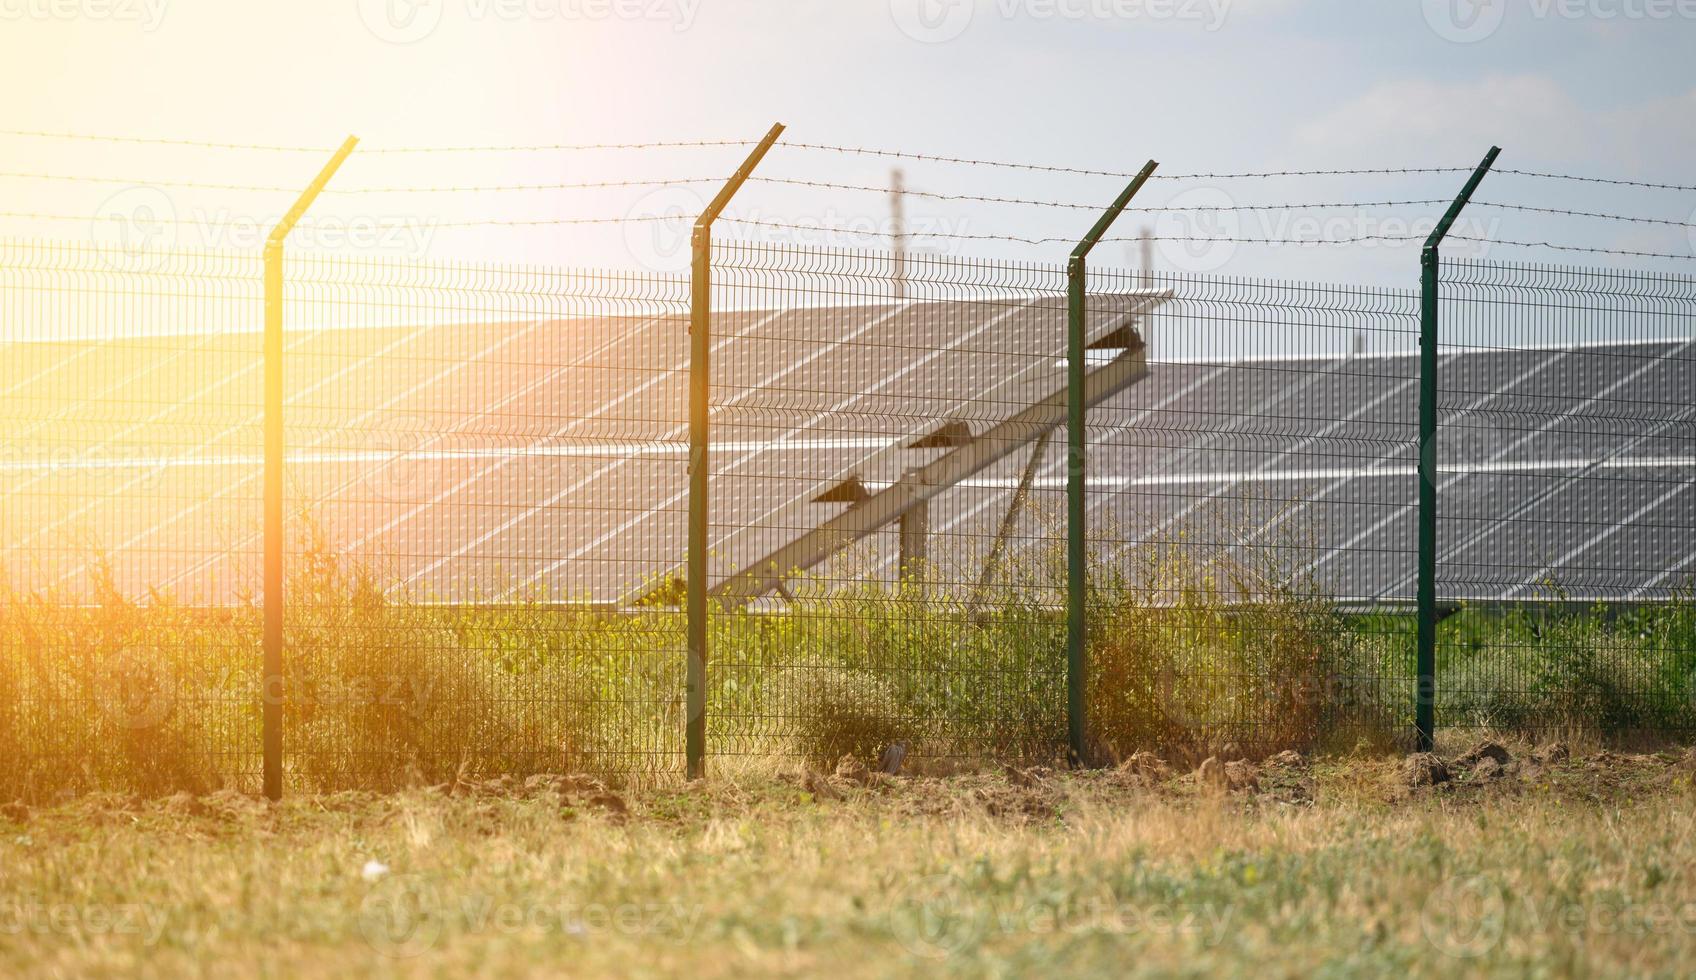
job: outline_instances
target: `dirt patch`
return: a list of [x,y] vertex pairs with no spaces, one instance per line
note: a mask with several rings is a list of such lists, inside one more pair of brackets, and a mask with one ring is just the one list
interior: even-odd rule
[[901,780],[890,799],[897,812],[910,816],[947,817],[982,815],[1017,822],[1025,822],[1052,819],[1064,809],[1077,782],[1067,774],[1057,774],[1045,768],[1038,767],[1026,770],[1012,770],[1008,773],[971,775],[940,779]]
[[1223,762],[1217,757],[1209,757],[1203,761],[1194,774],[1196,784],[1205,791],[1217,793],[1254,793],[1259,791],[1258,771],[1253,763],[1240,759]]
[[1274,802],[1293,805],[1312,805],[1316,788],[1311,765],[1306,758],[1293,751],[1284,751],[1266,759],[1261,766],[1259,779],[1263,796]]
[[1172,769],[1163,759],[1151,752],[1139,751],[1128,757],[1113,770],[1117,781],[1124,784],[1141,787],[1156,787],[1169,781],[1172,775]]
[[1403,789],[1412,790],[1435,787],[1449,783],[1451,775],[1446,764],[1433,753],[1412,753],[1404,759],[1400,772],[1400,782]]

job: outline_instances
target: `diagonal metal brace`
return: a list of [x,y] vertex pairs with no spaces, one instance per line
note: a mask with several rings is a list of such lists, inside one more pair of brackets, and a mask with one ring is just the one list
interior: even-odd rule
[[[908,471],[896,482],[720,582],[709,591],[725,608],[734,608],[777,589],[784,579],[814,566],[865,537],[892,524],[910,510],[930,500],[1029,443],[1044,438],[1066,422],[1068,390],[1063,387],[928,464]],[[1147,377],[1145,349],[1139,347],[1128,350],[1087,374],[1085,391],[1088,404],[1099,404]]]

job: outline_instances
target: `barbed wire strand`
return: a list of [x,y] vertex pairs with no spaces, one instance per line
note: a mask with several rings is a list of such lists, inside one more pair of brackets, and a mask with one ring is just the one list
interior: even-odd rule
[[[1119,171],[988,160],[867,148],[784,141],[780,140],[778,145],[796,149],[878,157],[1078,175],[1128,178],[1136,176],[1138,171]],[[1473,167],[1428,167],[1319,170],[1299,170],[1227,173],[1153,174],[1151,179],[1174,180],[1201,179],[1223,179],[1354,175],[1427,174],[1471,172]]]
[[[400,194],[407,193],[475,193],[521,191],[539,191],[722,184],[723,177],[700,177],[696,178],[665,178],[570,182],[543,184],[412,186],[345,188],[327,187],[321,192],[326,195]],[[175,179],[142,180],[94,175],[67,175],[30,172],[0,172],[0,178],[82,183],[125,184],[137,188],[151,187],[221,191],[299,193],[301,189],[296,187],[216,183]]]
[[[369,219],[379,227],[406,227],[412,224],[420,224],[431,229],[492,226],[586,225],[695,220],[694,215],[671,215],[571,218],[519,219],[482,219],[442,222],[430,221]],[[47,221],[92,223],[126,216],[121,214],[70,215],[30,212],[0,211],[0,218]],[[149,217],[137,219],[139,223],[148,223],[210,227],[231,227],[252,222],[217,221],[171,217]],[[312,217],[303,218],[302,224],[310,224]]]
[[[1156,236],[1149,240],[1179,242],[1313,246],[1354,244],[1370,242],[1421,242],[1425,236],[1366,235],[1340,239],[1293,239],[1214,237]],[[908,230],[908,237],[965,240],[1001,241],[1031,245],[1072,244],[1077,239],[1064,237],[1030,238],[1001,234],[933,232]],[[807,225],[725,216],[719,221],[740,225],[876,238],[888,237],[887,233],[818,225]],[[1142,238],[1107,237],[1100,242],[1139,242]]]
[[1689,228],[1696,228],[1696,223],[1666,219],[1631,216],[1594,212],[1490,202],[1476,201],[1473,206],[1534,213],[1601,219]]
[[[1182,207],[1138,207],[1133,205],[1132,210],[1144,212],[1196,212],[1360,208],[1448,204],[1446,199],[1355,202],[1302,202],[1296,203]],[[904,188],[900,191],[902,195],[942,201],[962,201],[1034,206],[1100,212],[1106,207],[1103,202],[1085,203],[1049,201],[1032,199],[931,192]],[[749,182],[837,190],[886,194],[896,193],[893,188],[776,177],[756,176],[749,177]]]
[[[545,144],[417,146],[388,146],[361,144],[358,155],[490,152],[543,152],[751,146],[754,142],[746,139],[703,139],[695,140],[657,141],[622,143]],[[0,136],[62,140],[186,147],[209,149],[266,152],[327,154],[334,152],[335,147],[314,147],[198,140],[30,130],[0,130]]]
[[1541,248],[1562,251],[1688,261],[1696,260],[1696,253],[1688,254],[1654,252],[1566,245],[1542,241],[1525,241],[1506,239],[1484,238],[1451,234],[1448,239],[1468,242],[1516,247]]
[[1547,179],[1663,190],[1682,191],[1696,191],[1696,185],[1685,185],[1637,181],[1630,180],[1512,169],[1500,169],[1490,171],[1496,173]]

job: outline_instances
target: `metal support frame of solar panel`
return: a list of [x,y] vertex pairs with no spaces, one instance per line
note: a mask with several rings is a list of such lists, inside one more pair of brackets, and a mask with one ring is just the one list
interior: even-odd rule
[[[738,606],[777,592],[781,598],[784,579],[820,564],[870,534],[896,527],[902,518],[982,470],[1039,441],[1065,422],[1064,352],[1058,351],[1040,367],[1027,366],[1001,378],[976,377],[963,380],[971,388],[957,393],[960,403],[985,393],[1000,393],[1024,407],[974,433],[962,432],[962,421],[946,417],[897,435],[882,437],[884,446],[832,468],[832,475],[781,502],[777,508],[714,541],[715,549],[734,547],[740,540],[762,539],[760,557],[737,567],[711,586],[711,593],[725,606]],[[1116,305],[1112,316],[1100,316],[1091,347],[1109,356],[1089,372],[1086,393],[1093,405],[1146,377],[1146,366],[1135,324],[1170,296],[1162,290],[1124,291],[1097,301]],[[822,521],[813,516],[820,506],[847,504],[846,509]],[[816,527],[773,546],[770,539],[788,537],[781,529],[808,525]],[[1064,308],[1044,309],[1040,299],[1029,307],[1053,315],[1063,327]],[[633,604],[655,601],[656,593],[649,591],[629,597]],[[950,439],[934,438],[945,428],[955,433]],[[933,456],[921,465],[914,465],[914,457]],[[841,356],[854,356],[853,347],[843,347]],[[962,302],[957,308],[969,314],[972,305]]]

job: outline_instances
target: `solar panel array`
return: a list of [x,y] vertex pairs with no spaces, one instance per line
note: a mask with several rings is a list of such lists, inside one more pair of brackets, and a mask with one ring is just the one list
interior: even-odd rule
[[[338,551],[381,563],[406,594],[442,601],[544,599],[629,606],[680,567],[685,503],[687,320],[680,290],[653,310],[455,322],[466,295],[453,286],[378,298],[363,284],[305,280],[296,288],[330,295],[289,332],[290,497]],[[1153,335],[1149,376],[1092,410],[1091,522],[1115,532],[1120,553],[1159,539],[1234,500],[1286,500],[1277,525],[1302,528],[1299,545],[1263,517],[1233,549],[1268,541],[1311,551],[1311,570],[1334,597],[1360,602],[1412,599],[1417,378],[1414,298],[1395,290],[1368,294],[1376,309],[1319,310],[1310,288],[1124,276],[1090,299],[1095,340],[1128,322]],[[716,583],[842,509],[815,499],[850,480],[875,493],[940,453],[911,445],[952,422],[978,433],[1064,387],[1064,304],[1055,281],[1028,281],[964,299],[853,297],[809,279],[725,286],[735,300],[765,304],[716,315],[712,575]],[[253,590],[258,538],[258,336],[247,322],[213,334],[187,322],[170,335],[7,344],[0,382],[8,426],[4,560],[13,587],[79,589],[102,561],[128,596],[155,590],[225,603]],[[1687,393],[1696,389],[1696,355],[1681,337],[1560,341],[1530,336],[1524,344],[1450,344],[1443,355],[1442,578],[1447,599],[1537,598],[1552,584],[1574,600],[1664,598],[1693,563],[1693,443]],[[938,497],[930,560],[977,568],[1036,448],[1035,438]],[[1031,486],[1041,494],[1064,488],[1064,453],[1046,444]],[[893,580],[898,562],[893,527],[855,574]],[[1290,333],[1339,351],[1308,357],[1283,354]],[[1375,349],[1351,350],[1370,316]],[[1652,334],[1679,329],[1665,318],[1633,327]]]

